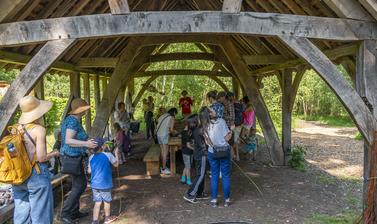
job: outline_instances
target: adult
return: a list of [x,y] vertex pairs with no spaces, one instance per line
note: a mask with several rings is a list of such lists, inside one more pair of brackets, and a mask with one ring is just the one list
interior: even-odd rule
[[114,116],[115,122],[119,124],[121,128],[127,132],[129,132],[128,131],[130,127],[130,118],[129,114],[126,110],[125,103],[123,102],[119,102],[117,106],[117,110],[114,112]]
[[[204,132],[206,142],[208,146],[208,159],[210,164],[211,176],[211,199],[210,203],[212,207],[218,207],[217,195],[218,197],[218,186],[220,171],[222,175],[222,182],[224,197],[224,206],[227,207],[230,205],[230,178],[231,162],[230,155],[231,157],[230,147],[228,143],[232,135],[232,133],[229,129],[224,119],[220,118],[217,118],[215,110],[210,110],[209,117],[208,114],[205,120],[204,118],[202,124],[206,132]],[[217,151],[220,147],[224,152],[225,150],[225,155],[218,157]]]
[[179,100],[179,105],[181,108],[182,114],[184,118],[186,118],[191,115],[191,106],[193,105],[193,101],[191,97],[189,95],[188,97],[188,92],[185,90],[183,90],[181,94],[182,95],[180,99]]
[[47,154],[46,147],[46,131],[43,120],[43,115],[49,111],[53,105],[52,102],[40,100],[32,96],[26,96],[21,99],[19,104],[22,114],[18,121],[19,125],[19,130],[24,133],[24,144],[28,154],[29,159],[31,162],[35,156],[36,158],[36,165],[33,167],[31,176],[20,185],[13,185],[14,202],[15,206],[13,218],[13,223],[17,224],[30,223],[50,224],[53,223],[53,198],[50,174],[47,163],[50,158],[60,155],[57,150]]
[[171,108],[168,112],[159,117],[157,127],[157,131],[156,131],[158,142],[160,146],[161,150],[162,163],[162,167],[160,170],[162,174],[166,174],[167,175],[171,174],[171,173],[168,167],[167,169],[168,146],[170,135],[175,133],[174,126],[175,116],[178,112],[176,108]]
[[[64,120],[61,126],[62,136],[62,141],[61,156],[65,155],[68,160],[71,157],[85,157],[87,156],[86,152],[88,148],[95,148],[97,145],[93,139],[88,140],[88,136],[83,127],[80,121],[85,114],[86,111],[90,109],[90,105],[84,100],[80,98],[72,100],[70,113]],[[72,183],[71,193],[70,193],[64,202],[62,210],[61,219],[64,224],[69,224],[74,223],[73,220],[89,215],[86,213],[80,212],[79,204],[79,200],[82,194],[86,190],[87,181],[84,169],[84,164],[80,164],[80,174],[74,175],[70,175]]]
[[153,113],[155,105],[154,104],[154,100],[152,96],[149,96],[147,102],[148,106],[146,109],[145,117],[146,127],[146,138],[148,139],[154,136],[154,130]]
[[218,93],[218,101],[224,105],[223,119],[227,122],[226,123],[231,130],[233,130],[235,126],[235,115],[233,101],[234,94],[231,92],[226,93],[226,92],[223,91]]
[[[204,132],[203,128],[201,124],[205,124],[209,113],[209,108],[205,107],[200,110],[200,115],[192,115],[187,118],[188,127],[191,132],[192,137],[194,141],[194,156],[196,172],[196,175],[192,184],[187,192],[184,197],[184,201],[185,200],[191,203],[197,203],[199,199],[207,199],[208,195],[204,193],[205,181],[207,158],[206,151],[207,153],[207,147],[205,143],[204,136]],[[202,122],[199,120],[203,120]]]
[[215,91],[211,91],[209,92],[208,92],[206,96],[207,96],[207,100],[211,106],[208,106],[216,112],[216,117],[219,118],[223,118],[224,108],[224,106],[220,103],[217,100],[217,92]]

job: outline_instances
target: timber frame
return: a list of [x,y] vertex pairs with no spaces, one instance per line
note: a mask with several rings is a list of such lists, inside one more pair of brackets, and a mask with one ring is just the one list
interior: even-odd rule
[[[230,90],[218,77],[231,77],[233,85],[232,89],[238,97],[242,93],[247,95],[253,104],[268,147],[272,163],[276,165],[286,164],[291,147],[291,118],[295,97],[301,80],[306,70],[312,67],[331,88],[346,108],[365,140],[365,160],[364,179],[369,179],[371,144],[375,141],[373,133],[377,130],[377,87],[377,51],[377,3],[370,0],[326,0],[309,3],[305,0],[296,1],[288,0],[215,0],[211,1],[193,0],[184,1],[168,0],[153,1],[145,0],[89,0],[67,1],[5,0],[0,3],[0,69],[23,69],[0,103],[0,130],[2,134],[16,111],[18,100],[33,90],[37,96],[43,98],[43,76],[46,72],[62,75],[70,75],[71,95],[63,115],[67,114],[71,99],[80,96],[80,77],[83,77],[84,99],[90,100],[90,86],[93,81],[96,115],[93,123],[87,121],[86,126],[93,138],[104,133],[114,105],[119,100],[123,100],[127,91],[126,101],[135,108],[149,84],[161,75],[203,75],[215,80],[223,89]],[[278,76],[282,91],[283,131],[281,140],[279,138],[260,91],[261,83],[266,76]],[[176,60],[205,60],[214,63],[212,70],[180,70],[158,71],[147,69],[153,63]],[[201,52],[186,52],[164,53],[171,43],[194,43]],[[149,77],[141,91],[135,95],[134,78]],[[351,86],[337,70],[336,65],[343,65],[353,80]]]

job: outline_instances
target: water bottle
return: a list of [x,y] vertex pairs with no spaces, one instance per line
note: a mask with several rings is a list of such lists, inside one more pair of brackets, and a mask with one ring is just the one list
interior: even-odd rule
[[7,146],[7,149],[9,153],[12,158],[17,157],[17,152],[16,148],[13,143],[9,143]]

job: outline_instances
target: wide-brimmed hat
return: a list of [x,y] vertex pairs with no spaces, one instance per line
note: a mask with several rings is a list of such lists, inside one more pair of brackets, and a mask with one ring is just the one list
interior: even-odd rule
[[53,103],[48,101],[39,100],[39,99],[33,96],[25,96],[19,101],[19,105],[22,112],[20,117],[18,121],[19,124],[27,124],[32,122],[40,118],[46,113],[50,110],[53,105]]
[[80,98],[75,98],[71,103],[71,111],[68,113],[72,115],[79,114],[89,109],[90,109],[90,105],[84,100]]

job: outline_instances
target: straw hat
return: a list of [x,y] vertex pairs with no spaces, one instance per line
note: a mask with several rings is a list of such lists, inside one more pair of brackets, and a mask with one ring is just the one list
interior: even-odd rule
[[22,112],[22,113],[18,121],[19,124],[27,124],[32,122],[40,118],[46,113],[50,110],[53,105],[53,103],[52,102],[40,100],[33,96],[25,96],[20,100],[19,105]]
[[84,100],[80,98],[77,98],[73,100],[71,104],[71,112],[70,110],[69,114],[74,115],[79,114],[89,109],[90,109],[90,105]]

